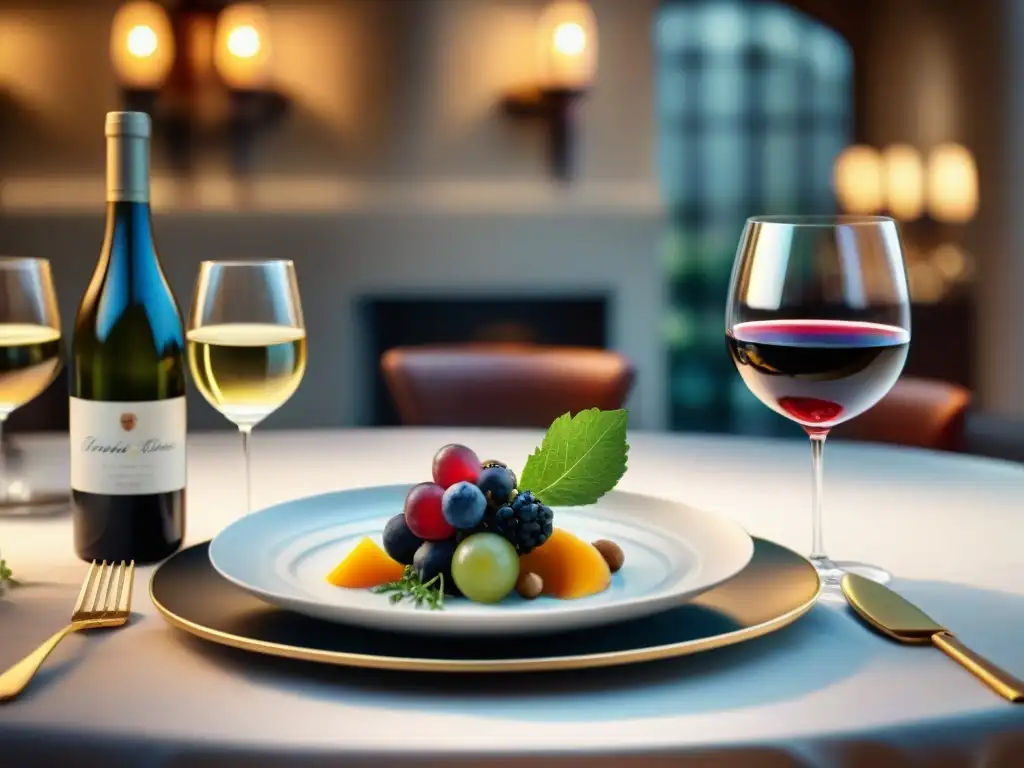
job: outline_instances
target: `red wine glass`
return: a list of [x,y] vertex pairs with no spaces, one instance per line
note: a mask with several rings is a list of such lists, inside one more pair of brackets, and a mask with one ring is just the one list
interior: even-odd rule
[[732,274],[726,312],[726,338],[729,352],[745,384],[765,405],[800,425],[809,434],[812,451],[812,543],[810,559],[820,574],[827,593],[836,594],[843,573],[850,571],[886,584],[892,576],[884,569],[864,563],[832,560],[825,552],[822,529],[822,451],[830,429],[872,408],[895,384],[904,366],[910,344],[910,306],[900,235],[893,219],[875,216],[838,216],[814,217],[761,216],[748,219],[738,248]]

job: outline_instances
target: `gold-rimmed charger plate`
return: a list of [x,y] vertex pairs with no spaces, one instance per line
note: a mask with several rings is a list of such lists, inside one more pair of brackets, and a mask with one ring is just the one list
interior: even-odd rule
[[788,549],[763,539],[754,538],[755,552],[750,564],[737,576],[681,607],[651,616],[601,628],[535,636],[526,644],[521,638],[491,639],[407,635],[383,632],[318,620],[271,606],[230,583],[216,572],[208,558],[208,542],[182,550],[159,566],[150,582],[150,596],[157,609],[172,626],[206,640],[260,654],[343,666],[425,672],[526,672],[615,666],[686,655],[747,641],[783,628],[801,617],[814,605],[822,586],[812,563]]

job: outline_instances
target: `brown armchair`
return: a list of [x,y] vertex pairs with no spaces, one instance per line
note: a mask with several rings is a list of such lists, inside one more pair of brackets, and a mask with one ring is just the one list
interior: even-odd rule
[[471,344],[467,345],[403,347],[390,349],[381,358],[382,373],[402,423],[406,425],[429,426],[547,427],[555,418],[567,412],[575,413],[588,408],[615,409],[624,405],[635,378],[635,369],[629,361],[617,353],[598,349],[517,344]]
[[871,409],[835,430],[835,437],[949,451],[964,450],[965,421],[971,398],[969,390],[961,386],[944,381],[903,376],[882,400]]

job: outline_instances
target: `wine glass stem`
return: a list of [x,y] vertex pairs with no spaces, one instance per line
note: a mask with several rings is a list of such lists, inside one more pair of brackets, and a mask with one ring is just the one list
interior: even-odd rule
[[245,514],[251,513],[251,469],[250,452],[251,426],[241,426],[239,429],[241,437],[244,462],[244,476]]
[[7,458],[8,447],[4,443],[4,428],[7,415],[3,413],[0,417],[0,504],[6,503],[8,495]]
[[810,439],[812,454],[812,536],[811,559],[815,561],[828,559],[825,552],[823,540],[822,519],[823,477],[823,449],[827,435],[825,431],[810,433]]

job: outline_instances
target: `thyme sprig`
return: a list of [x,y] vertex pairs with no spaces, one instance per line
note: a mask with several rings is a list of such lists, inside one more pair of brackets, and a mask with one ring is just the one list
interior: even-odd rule
[[396,604],[405,599],[411,599],[417,608],[426,605],[432,610],[443,610],[444,596],[444,576],[440,573],[425,583],[421,581],[412,566],[406,566],[401,579],[375,587],[372,591],[379,594],[390,593],[389,600],[392,604]]

